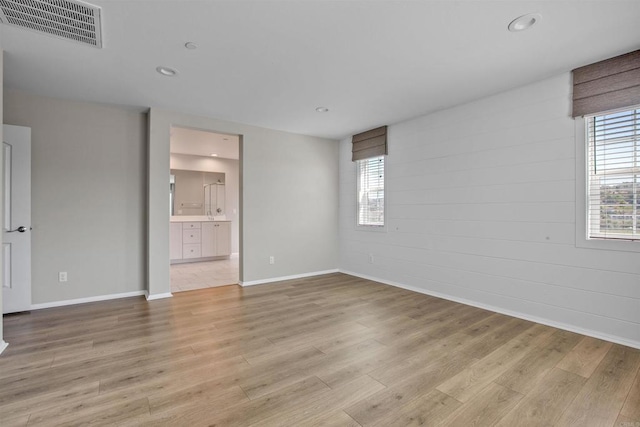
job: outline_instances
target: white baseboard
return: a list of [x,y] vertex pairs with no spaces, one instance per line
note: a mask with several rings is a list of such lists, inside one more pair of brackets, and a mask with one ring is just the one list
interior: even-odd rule
[[483,309],[553,327],[619,344],[633,348],[640,349],[640,342],[626,339],[622,337],[612,335],[588,329],[585,329],[572,325],[522,313],[469,300],[435,292],[412,286],[406,285],[396,282],[365,275],[345,270],[338,270],[342,273],[378,282],[419,293],[436,297]]
[[0,354],[2,354],[4,350],[8,347],[8,343],[3,340],[0,340]]
[[172,293],[168,292],[168,293],[155,294],[151,295],[146,290],[144,294],[148,302],[149,301],[160,299],[169,298],[173,297]]
[[244,282],[240,282],[239,284],[244,287],[276,282],[295,279],[303,278],[321,275],[340,272],[338,269],[333,269],[329,270],[319,271],[314,272],[306,273],[295,275],[285,276],[272,278],[259,280]]
[[146,291],[133,291],[135,292],[122,293],[83,298],[68,300],[50,302],[46,303],[32,304],[30,308],[34,310],[57,307],[94,302],[138,296],[146,295]]

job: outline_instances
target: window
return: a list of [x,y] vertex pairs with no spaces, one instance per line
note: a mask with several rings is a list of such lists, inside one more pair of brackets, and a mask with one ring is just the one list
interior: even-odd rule
[[588,146],[587,165],[588,172],[587,193],[588,202],[587,211],[587,239],[598,239],[640,240],[640,106],[630,109],[586,117],[586,134]]
[[357,206],[358,213],[357,220],[357,226],[384,227],[384,156],[379,156],[373,158],[357,160],[357,193],[358,197]]

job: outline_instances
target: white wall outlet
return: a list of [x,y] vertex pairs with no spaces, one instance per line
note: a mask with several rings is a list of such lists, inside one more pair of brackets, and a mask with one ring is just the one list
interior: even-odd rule
[[59,272],[58,276],[59,282],[67,282],[68,278],[67,272]]
[[368,257],[368,262],[371,264],[375,263],[374,262],[374,258],[373,254],[369,254]]
[[275,265],[275,258],[274,256],[270,256],[269,259],[269,264],[273,265],[274,263]]

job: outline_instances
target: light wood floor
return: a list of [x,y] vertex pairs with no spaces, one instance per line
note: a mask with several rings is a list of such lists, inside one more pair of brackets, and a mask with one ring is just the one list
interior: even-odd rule
[[179,293],[170,299],[148,302],[139,297],[41,311],[5,317],[5,339],[11,344],[0,358],[0,426],[56,425],[287,426],[407,426],[411,425],[488,426],[601,426],[640,427],[640,351],[580,335],[341,274],[246,288],[231,286]]

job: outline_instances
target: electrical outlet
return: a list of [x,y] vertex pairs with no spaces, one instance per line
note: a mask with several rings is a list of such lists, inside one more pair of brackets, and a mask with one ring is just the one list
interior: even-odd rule
[[274,256],[270,256],[269,259],[269,264],[273,265],[274,263],[275,265],[275,258]]
[[68,278],[67,272],[59,272],[59,282],[67,282]]
[[368,262],[371,264],[375,263],[374,262],[374,258],[373,254],[369,254],[368,257]]

